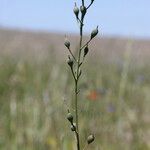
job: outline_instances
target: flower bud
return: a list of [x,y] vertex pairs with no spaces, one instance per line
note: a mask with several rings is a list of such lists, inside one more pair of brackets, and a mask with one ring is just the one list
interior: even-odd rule
[[67,62],[70,67],[72,68],[73,64],[73,60],[71,59],[70,58]]
[[70,47],[70,43],[68,39],[66,37],[65,40],[64,44],[69,50]]
[[85,6],[81,6],[80,9],[81,12],[83,16],[85,15],[87,10]]
[[93,142],[95,138],[93,134],[89,135],[87,139],[87,143],[89,144]]
[[70,113],[68,113],[67,115],[67,119],[71,122],[69,123],[73,123],[73,115]]
[[87,45],[84,49],[84,58],[86,56],[89,50],[88,46]]
[[97,25],[96,29],[94,29],[91,33],[91,39],[95,37],[98,33],[98,27]]
[[79,9],[76,4],[75,2],[74,10],[73,8],[74,13],[76,16],[77,19],[79,14]]
[[76,131],[76,126],[75,125],[71,125],[71,131]]

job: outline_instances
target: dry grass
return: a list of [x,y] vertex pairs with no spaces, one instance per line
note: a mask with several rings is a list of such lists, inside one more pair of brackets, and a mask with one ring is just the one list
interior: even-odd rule
[[[64,36],[58,34],[36,33],[2,30],[0,32],[0,120],[0,149],[5,150],[46,150],[50,149],[57,150],[57,149],[66,150],[74,149],[75,145],[73,144],[72,133],[68,129],[67,121],[64,119],[66,115],[66,110],[72,103],[71,97],[73,80],[69,75],[69,70],[64,64],[65,56],[67,56],[66,50],[62,48]],[[148,150],[150,147],[149,138],[150,140],[150,131],[149,127],[150,121],[149,117],[150,93],[150,78],[149,51],[150,45],[148,41],[130,40],[111,38],[104,38],[93,41],[96,46],[90,51],[94,50],[85,66],[85,70],[80,86],[82,90],[80,112],[83,118],[80,122],[83,139],[86,139],[88,131],[94,132],[97,137],[95,143],[88,149],[101,150]],[[77,38],[73,35],[72,41]]]

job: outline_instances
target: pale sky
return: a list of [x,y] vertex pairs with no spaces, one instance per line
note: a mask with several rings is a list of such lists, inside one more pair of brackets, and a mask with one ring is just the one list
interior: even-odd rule
[[[0,0],[0,26],[5,27],[25,29],[38,30],[45,30],[55,32],[70,32],[77,33],[78,29],[74,15],[72,11],[74,6],[74,2],[78,2],[77,3],[79,7],[81,0],[23,0]],[[86,17],[85,30],[86,33],[90,32],[94,28],[98,25],[101,31],[101,34],[109,36],[115,36],[113,35],[122,36],[130,36],[139,37],[150,38],[150,0],[95,0],[94,4],[90,9]],[[90,2],[90,0],[85,0],[86,3]]]

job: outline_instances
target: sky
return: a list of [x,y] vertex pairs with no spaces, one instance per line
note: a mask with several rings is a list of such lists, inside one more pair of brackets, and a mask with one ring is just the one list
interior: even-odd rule
[[[74,2],[77,2],[77,5],[80,6],[81,0],[0,0],[0,27],[15,28],[33,30],[42,30],[51,32],[74,33],[78,33],[79,29],[73,12]],[[85,24],[84,29],[85,33],[90,33],[92,29],[99,25],[100,32],[102,35],[111,36],[137,37],[142,38],[150,38],[150,0],[95,0],[94,4],[90,9],[85,19]],[[91,0],[85,0],[85,3],[89,3]]]

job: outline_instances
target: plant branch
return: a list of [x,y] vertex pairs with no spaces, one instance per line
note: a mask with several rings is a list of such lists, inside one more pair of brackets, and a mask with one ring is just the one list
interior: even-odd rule
[[89,44],[92,40],[92,39],[88,40],[81,48],[81,50]]
[[73,77],[75,81],[77,80],[75,76],[75,74],[73,70],[73,68],[71,68],[71,70]]
[[69,51],[74,60],[77,62],[77,61],[70,48],[68,48]]
[[90,6],[87,6],[87,10],[90,8],[94,1],[90,1],[92,2],[88,5]]

